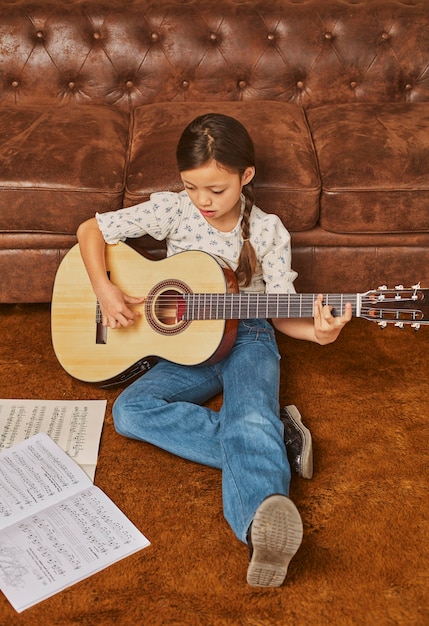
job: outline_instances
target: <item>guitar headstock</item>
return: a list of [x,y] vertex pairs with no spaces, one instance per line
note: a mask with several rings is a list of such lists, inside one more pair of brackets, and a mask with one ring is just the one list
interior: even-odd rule
[[361,294],[359,316],[370,321],[377,322],[380,326],[386,327],[389,323],[401,328],[407,325],[417,330],[423,325],[429,325],[429,289],[422,289],[419,283],[409,288],[399,285],[392,289],[382,286],[377,289]]

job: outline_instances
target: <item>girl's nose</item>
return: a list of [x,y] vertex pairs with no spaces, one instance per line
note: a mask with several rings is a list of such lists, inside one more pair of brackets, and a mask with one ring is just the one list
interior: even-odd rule
[[200,193],[198,199],[198,205],[201,207],[206,207],[211,205],[211,199],[209,194],[205,193]]

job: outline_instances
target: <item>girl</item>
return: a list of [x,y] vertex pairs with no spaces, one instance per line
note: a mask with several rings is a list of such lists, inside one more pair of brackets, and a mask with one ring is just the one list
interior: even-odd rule
[[[279,411],[279,354],[272,325],[266,319],[241,320],[233,349],[218,364],[196,367],[179,365],[163,360],[120,394],[113,407],[114,426],[121,435],[149,442],[184,458],[221,469],[224,514],[238,539],[249,544],[251,555],[246,581],[253,586],[278,586],[283,583],[289,563],[299,547],[302,537],[302,522],[296,507],[288,497],[290,474]],[[297,274],[291,270],[290,236],[277,216],[265,213],[254,205],[253,182],[255,174],[254,146],[246,130],[235,118],[217,114],[207,114],[197,118],[186,127],[179,141],[176,156],[184,191],[177,193],[153,193],[149,201],[126,209],[97,215],[79,226],[78,236],[82,257],[101,308],[104,325],[116,330],[134,323],[139,314],[132,306],[143,303],[144,297],[124,293],[108,279],[104,259],[104,247],[125,239],[149,234],[166,242],[168,256],[188,249],[205,251],[223,258],[235,271],[241,290],[284,293],[294,292],[293,281]],[[351,307],[348,303],[342,316],[334,317],[319,295],[314,305],[314,319],[273,319],[272,323],[276,329],[292,337],[327,344],[335,340],[344,326],[351,318]],[[223,405],[219,413],[206,408],[203,403],[223,390]]]

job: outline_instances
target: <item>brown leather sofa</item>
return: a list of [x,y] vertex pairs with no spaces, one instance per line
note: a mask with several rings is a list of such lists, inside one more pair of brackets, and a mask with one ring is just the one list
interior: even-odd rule
[[[34,3],[17,0],[0,6],[0,302],[49,302],[57,266],[74,242],[77,225],[96,211],[107,211],[140,202],[153,190],[181,188],[174,160],[176,141],[185,124],[202,111],[222,111],[243,121],[253,136],[257,151],[257,202],[265,211],[278,213],[293,235],[293,267],[300,273],[296,283],[298,291],[359,292],[385,284],[429,285],[429,5],[427,0],[181,0],[102,0],[90,2],[50,1]],[[137,243],[158,256],[164,252],[147,238]]]

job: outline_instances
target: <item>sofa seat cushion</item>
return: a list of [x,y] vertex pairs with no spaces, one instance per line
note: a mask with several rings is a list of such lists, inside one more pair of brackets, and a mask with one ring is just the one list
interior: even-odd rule
[[389,103],[385,104],[350,104],[325,106],[309,110],[307,114],[319,162],[322,184],[320,226],[326,230],[339,233],[404,233],[429,231],[429,103]]
[[176,145],[185,126],[198,115],[209,112],[219,112],[236,118],[244,124],[254,141],[257,159],[255,184],[256,202],[266,212],[277,212],[288,229],[297,231],[309,229],[317,223],[319,210],[320,181],[312,142],[303,110],[299,106],[287,103],[263,101],[241,102],[184,103],[163,103],[141,106],[134,111],[129,168],[127,173],[125,202],[127,206],[147,200],[152,191],[166,190],[177,191],[183,188],[175,161]]
[[125,165],[128,141],[129,118],[127,114],[109,107],[83,105],[71,107],[65,106],[54,108],[38,106],[14,107],[0,107],[0,231],[75,233],[77,226],[96,211],[105,211],[120,208],[123,198]]

